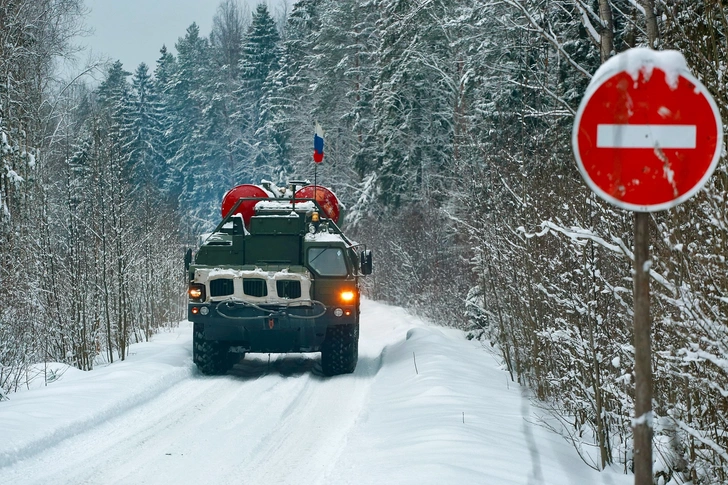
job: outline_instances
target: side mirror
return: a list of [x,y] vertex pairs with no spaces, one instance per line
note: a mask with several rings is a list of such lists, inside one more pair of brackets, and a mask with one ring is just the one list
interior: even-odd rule
[[360,253],[360,257],[361,273],[364,275],[368,275],[372,273],[372,250],[365,250]]
[[185,266],[185,271],[188,271],[191,263],[192,261],[192,249],[188,249],[185,254],[184,260]]

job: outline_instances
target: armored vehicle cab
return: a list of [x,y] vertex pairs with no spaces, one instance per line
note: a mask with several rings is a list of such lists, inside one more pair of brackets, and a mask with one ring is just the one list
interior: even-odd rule
[[203,374],[224,373],[247,352],[320,352],[323,374],[332,375],[353,372],[357,364],[358,352],[360,290],[359,277],[372,272],[372,253],[347,238],[337,224],[341,205],[335,195],[324,187],[308,185],[296,191],[295,182],[285,196],[277,197],[255,185],[241,185],[228,192],[223,200],[223,219],[201,245],[193,258],[189,251],[186,258],[189,281],[188,319],[194,323],[193,360]]

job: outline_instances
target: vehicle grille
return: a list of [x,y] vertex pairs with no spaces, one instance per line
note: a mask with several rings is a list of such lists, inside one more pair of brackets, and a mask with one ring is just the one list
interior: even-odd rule
[[263,297],[267,296],[267,288],[266,281],[262,279],[255,279],[243,278],[243,291],[245,295],[256,297]]
[[293,299],[301,297],[301,286],[300,281],[294,280],[277,280],[276,285],[277,293],[280,298],[284,298]]
[[215,297],[231,295],[234,293],[234,287],[233,280],[229,279],[222,278],[209,281],[210,291],[210,296]]

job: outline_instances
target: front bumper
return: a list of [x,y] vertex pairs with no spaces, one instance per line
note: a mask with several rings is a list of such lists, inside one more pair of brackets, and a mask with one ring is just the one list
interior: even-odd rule
[[[188,319],[195,324],[196,331],[202,332],[206,340],[214,340],[224,342],[248,352],[319,352],[329,326],[353,324],[358,322],[358,308],[354,306],[323,307],[319,304],[311,307],[253,306],[237,302],[222,302],[209,304],[189,303],[188,308]],[[337,317],[333,311],[341,307],[342,315]]]

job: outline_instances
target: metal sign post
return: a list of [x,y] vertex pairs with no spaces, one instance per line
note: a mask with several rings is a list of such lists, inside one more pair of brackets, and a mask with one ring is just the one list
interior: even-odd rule
[[634,459],[635,484],[652,485],[652,379],[651,356],[651,328],[649,274],[649,214],[645,212],[634,212],[634,281],[633,296],[634,310],[633,323],[635,358],[635,417],[633,421]]

